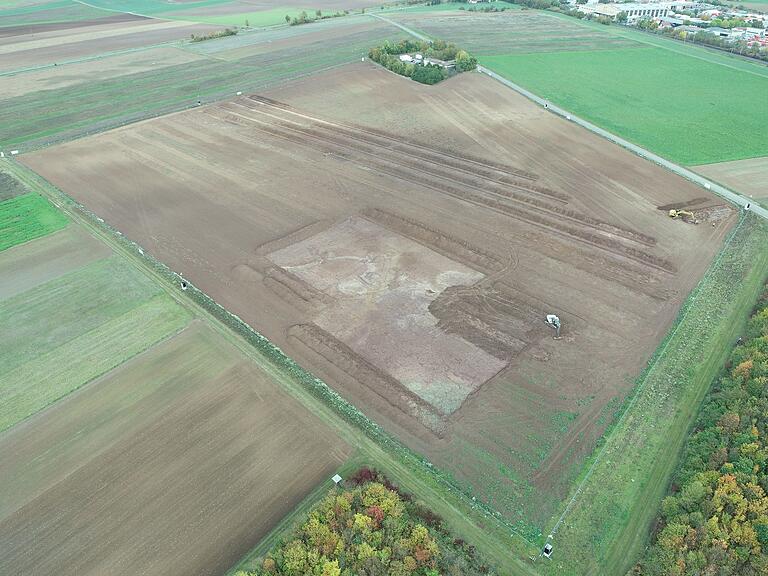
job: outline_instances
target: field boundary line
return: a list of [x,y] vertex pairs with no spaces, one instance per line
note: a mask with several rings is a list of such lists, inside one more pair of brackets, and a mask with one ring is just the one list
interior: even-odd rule
[[375,18],[386,22],[410,34],[423,41],[430,42],[431,40],[429,37],[419,33],[403,25],[378,14],[370,13],[369,15]]
[[[720,250],[717,257],[708,270],[706,275],[696,287],[691,299],[684,304],[685,307],[674,328],[668,335],[660,351],[656,353],[641,382],[632,392],[632,396],[626,407],[614,424],[612,430],[617,430],[633,407],[653,372],[663,358],[667,349],[690,312],[696,302],[701,291],[701,285],[717,268],[725,254],[725,252],[746,219],[746,215],[742,213],[737,225],[730,233]],[[581,482],[554,526],[550,531],[549,536],[554,536],[590,478],[597,464],[601,461],[606,449],[613,435],[609,435],[598,451]]]
[[88,3],[83,0],[72,0],[75,2],[95,9],[122,14],[127,14],[154,20],[154,19],[166,21],[179,21],[188,22],[191,24],[196,24],[197,22],[187,20],[166,18],[148,15],[135,12],[103,7]]

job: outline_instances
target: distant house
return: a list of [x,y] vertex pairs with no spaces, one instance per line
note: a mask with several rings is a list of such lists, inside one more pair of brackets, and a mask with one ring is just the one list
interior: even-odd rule
[[425,58],[423,62],[426,65],[435,65],[439,66],[443,68],[450,69],[455,67],[455,60],[446,61],[433,58]]
[[658,18],[659,28],[676,28],[684,24],[684,20],[668,16],[663,16]]
[[685,10],[695,6],[692,2],[681,1],[671,2],[649,2],[645,3],[639,2],[600,4],[589,3],[578,7],[581,12],[598,16],[601,16],[615,20],[620,13],[625,12],[628,21],[634,21],[647,18],[654,18],[667,17],[676,11]]
[[706,32],[725,38],[731,37],[731,31],[727,29],[719,27],[710,27],[705,30]]

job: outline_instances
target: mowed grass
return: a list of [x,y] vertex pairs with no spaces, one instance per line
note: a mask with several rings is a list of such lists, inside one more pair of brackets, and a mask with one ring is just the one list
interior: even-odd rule
[[0,430],[8,428],[149,347],[166,336],[180,330],[189,320],[189,313],[175,302],[156,285],[118,257],[114,256],[90,264],[0,302],[0,390]]
[[50,204],[45,198],[34,192],[22,194],[0,202],[0,251],[45,235],[65,227],[68,223],[67,218]]
[[744,72],[659,48],[640,49],[496,55],[482,57],[482,63],[499,74],[564,108],[612,132],[680,164],[693,165],[768,155],[768,141],[755,126],[763,118],[768,118],[768,77]]
[[743,330],[756,298],[768,274],[768,225],[756,216],[748,215],[724,248],[681,311],[679,322],[656,353],[626,414],[607,437],[605,449],[555,535],[554,544],[557,555],[552,562],[540,564],[540,573],[555,576],[593,574],[604,576],[625,576],[646,544],[652,522],[666,493],[670,476],[676,465],[688,429],[694,420],[702,399],[722,367],[734,343]]

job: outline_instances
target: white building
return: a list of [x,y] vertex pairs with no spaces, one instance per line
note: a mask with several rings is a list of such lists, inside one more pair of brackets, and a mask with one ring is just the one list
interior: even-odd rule
[[673,13],[692,8],[695,6],[694,2],[684,1],[655,2],[640,2],[616,4],[598,4],[592,3],[580,6],[579,10],[584,13],[607,17],[615,20],[618,15],[623,12],[627,14],[627,19],[631,21],[646,18],[666,17]]

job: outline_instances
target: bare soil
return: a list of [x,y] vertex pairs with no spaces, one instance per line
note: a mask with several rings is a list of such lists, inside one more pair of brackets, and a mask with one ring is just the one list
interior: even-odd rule
[[0,574],[122,575],[221,574],[236,562],[313,488],[326,481],[349,453],[349,448],[294,400],[279,391],[273,381],[207,328],[195,323],[179,335],[140,356],[0,436],[0,551]]
[[192,34],[202,35],[224,28],[219,26],[210,24],[190,24],[182,22],[162,22],[144,21],[122,23],[62,36],[47,37],[33,40],[29,38],[22,42],[6,42],[0,46],[0,71],[9,71],[64,62],[81,58],[122,50],[147,46],[175,40],[187,39]]
[[768,157],[750,159],[696,166],[691,169],[735,191],[753,198],[764,205],[768,205]]
[[74,30],[82,28],[87,28],[109,24],[139,21],[149,21],[150,19],[140,16],[124,13],[104,17],[85,20],[62,22],[53,22],[24,25],[8,26],[0,27],[0,38],[23,36],[25,39],[46,33],[64,30]]
[[[358,63],[254,96],[157,119],[23,156],[23,161],[110,222],[264,334],[408,444],[456,476],[511,519],[541,524],[566,494],[581,465],[718,248],[736,216],[716,198],[689,183],[542,110],[489,78],[467,73],[433,87],[422,86],[367,63]],[[699,226],[669,219],[663,207],[673,203],[693,208],[703,221]],[[563,320],[563,339],[555,341],[543,317],[552,312]],[[330,265],[333,258],[351,258],[352,264],[339,270]]]

